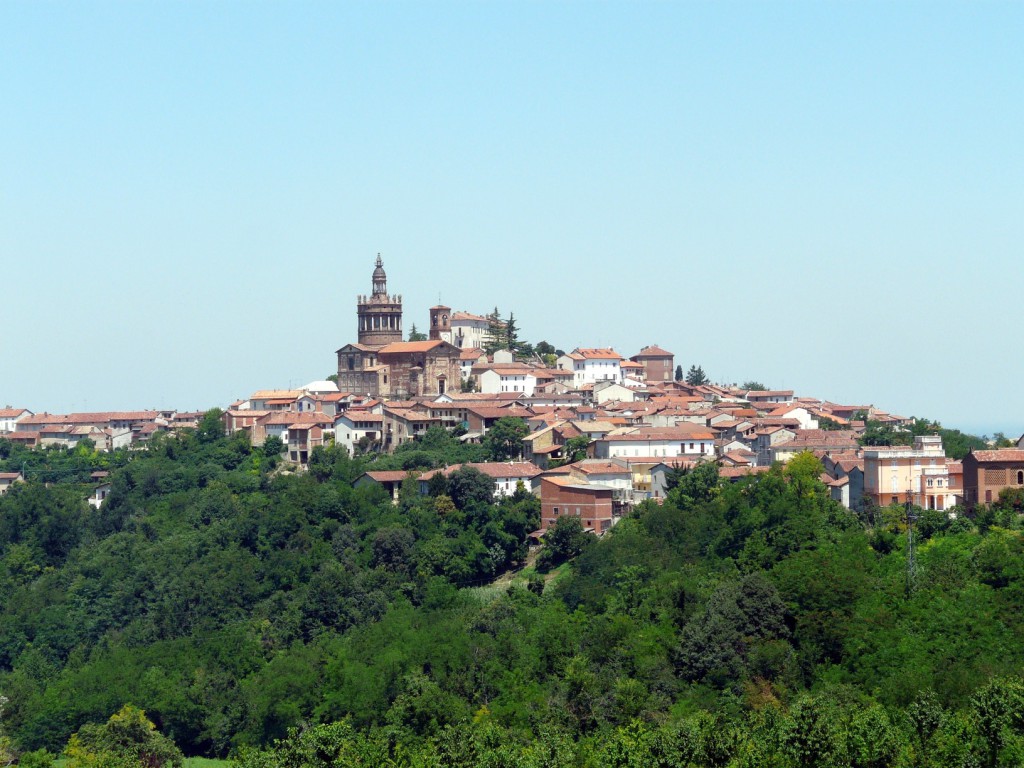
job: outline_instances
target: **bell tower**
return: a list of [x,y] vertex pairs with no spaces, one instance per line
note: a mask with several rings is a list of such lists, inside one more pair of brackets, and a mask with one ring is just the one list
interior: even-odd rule
[[451,327],[450,323],[451,313],[451,308],[443,305],[438,305],[430,308],[430,325],[429,340],[441,340],[451,343]]
[[358,343],[362,345],[378,347],[403,340],[402,317],[402,295],[389,295],[387,291],[387,279],[380,254],[378,253],[372,277],[372,292],[370,296],[363,295],[357,296],[358,336]]

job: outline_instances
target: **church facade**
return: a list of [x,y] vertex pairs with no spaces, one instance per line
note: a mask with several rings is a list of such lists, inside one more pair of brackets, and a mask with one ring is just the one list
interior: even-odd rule
[[405,399],[437,396],[453,389],[457,391],[461,383],[460,350],[442,337],[439,326],[448,323],[447,307],[436,307],[431,310],[431,339],[424,341],[403,341],[401,295],[388,295],[386,274],[379,254],[372,275],[372,294],[357,296],[357,342],[348,344],[337,350],[339,390],[384,399]]

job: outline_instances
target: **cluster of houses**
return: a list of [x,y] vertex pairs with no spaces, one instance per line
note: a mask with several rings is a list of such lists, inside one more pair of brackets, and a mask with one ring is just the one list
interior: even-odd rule
[[0,407],[0,437],[27,447],[47,447],[54,446],[74,448],[87,439],[101,452],[144,445],[156,432],[172,430],[183,427],[196,427],[204,412],[179,412],[171,410],[157,410],[118,412],[92,412],[63,414],[35,413],[26,408]]
[[[664,498],[669,473],[705,461],[717,462],[722,477],[733,479],[762,472],[805,451],[820,457],[825,471],[822,477],[834,498],[848,508],[910,502],[935,511],[993,500],[1004,486],[1024,485],[1024,438],[1021,448],[975,452],[962,462],[946,458],[939,436],[919,436],[911,446],[860,446],[868,420],[903,429],[911,421],[864,404],[846,405],[795,395],[792,390],[746,390],[709,384],[691,385],[673,379],[673,354],[651,345],[628,360],[611,349],[581,348],[559,358],[554,368],[467,349],[475,358],[470,374],[490,391],[446,393],[395,400],[339,391],[333,381],[314,382],[300,389],[261,391],[233,404],[224,414],[226,431],[246,430],[257,446],[273,435],[280,439],[290,461],[302,465],[317,445],[336,443],[353,452],[389,451],[435,427],[451,430],[464,441],[479,442],[499,418],[521,418],[529,430],[522,442],[521,461],[472,465],[494,480],[496,497],[513,493],[518,486],[541,497],[543,531],[561,515],[578,515],[587,529],[601,533],[638,501]],[[358,482],[382,485],[396,500],[399,488],[410,472],[369,472]],[[585,445],[586,459],[568,462],[569,451]],[[425,494],[432,473],[413,474]]]
[[[278,439],[286,459],[305,466],[316,446],[342,445],[351,453],[388,452],[438,426],[468,442],[480,441],[499,419],[521,418],[529,430],[522,442],[521,461],[472,465],[494,480],[496,496],[512,494],[520,487],[541,496],[543,531],[564,515],[578,516],[589,530],[602,534],[627,509],[641,500],[664,498],[670,472],[708,461],[718,463],[720,476],[733,479],[761,472],[806,451],[820,457],[831,496],[850,509],[910,502],[934,511],[992,502],[1005,487],[1024,487],[1024,436],[1016,448],[974,452],[959,462],[945,456],[939,436],[918,436],[911,446],[860,446],[868,420],[902,430],[911,421],[864,404],[846,405],[796,395],[790,390],[753,390],[675,380],[674,354],[652,344],[627,359],[610,348],[577,348],[554,359],[520,359],[508,350],[484,351],[493,339],[493,319],[439,305],[430,309],[427,339],[403,341],[402,297],[388,293],[382,260],[378,256],[372,276],[372,294],[357,297],[357,341],[337,349],[337,376],[296,389],[259,391],[230,405],[222,414],[226,433],[246,432],[254,446]],[[143,443],[157,430],[196,425],[202,414],[161,411],[53,415],[8,408],[0,411],[0,436],[31,446],[74,445],[87,437],[104,451]],[[409,472],[369,472],[358,481],[383,486],[395,499]],[[415,477],[425,493],[432,473]],[[0,475],[0,493],[17,480]]]
[[[124,448],[137,448],[146,445],[155,433],[183,428],[195,428],[204,414],[200,411],[182,412],[171,410],[124,411],[110,412],[84,412],[64,414],[35,413],[28,409],[8,406],[0,409],[0,438],[29,448],[44,447],[77,448],[86,440],[97,450],[106,452]],[[94,472],[90,479],[95,486],[89,504],[98,508],[109,492],[110,487],[106,480],[107,472]],[[23,472],[0,472],[0,495],[6,494],[15,483],[24,482]]]

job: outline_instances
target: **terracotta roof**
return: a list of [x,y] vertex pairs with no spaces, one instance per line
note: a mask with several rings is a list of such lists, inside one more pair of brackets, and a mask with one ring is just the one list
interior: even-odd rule
[[598,492],[613,492],[616,490],[612,487],[598,484],[582,483],[567,476],[547,476],[543,478],[543,482],[551,483],[560,487],[569,488],[597,493]]
[[512,366],[502,365],[500,366],[492,366],[485,368],[502,376],[523,375],[535,375],[536,369],[526,365],[518,366]]
[[622,356],[610,348],[576,348],[572,354],[578,355],[583,359],[600,359],[623,360]]
[[404,481],[408,476],[418,477],[419,473],[415,471],[398,470],[392,471],[368,471],[363,475],[379,482],[397,482]]
[[13,480],[21,477],[21,472],[0,472],[0,480]]
[[775,397],[780,396],[793,397],[794,391],[792,390],[752,390],[745,393],[748,399],[752,396],[761,398],[768,397]]
[[999,449],[997,450],[987,450],[973,451],[969,455],[979,462],[1024,462],[1024,449]]
[[719,469],[719,476],[725,478],[731,479],[736,478],[763,473],[768,471],[771,467],[763,466],[751,466],[749,467],[724,467]]
[[616,474],[631,475],[632,473],[628,467],[608,461],[603,461],[595,462],[586,460],[569,465],[585,474]]
[[303,393],[299,390],[263,390],[255,392],[251,395],[250,400],[255,399],[276,399],[289,398],[293,400],[297,398]]
[[368,411],[350,410],[338,415],[335,420],[335,423],[343,419],[345,419],[353,423],[358,422],[383,422],[383,415],[374,413]]
[[443,469],[429,471],[420,476],[420,480],[428,480],[436,474],[441,473],[448,477],[457,470],[463,467],[473,468],[494,479],[513,478],[531,478],[541,473],[540,469],[531,462],[487,462],[483,463],[457,464]]
[[674,357],[673,353],[667,351],[655,345],[643,347],[640,352],[633,356],[633,359],[640,358],[669,357]]
[[503,406],[499,407],[487,406],[478,406],[474,405],[465,407],[468,412],[482,418],[499,418],[507,416],[524,418],[528,418],[532,415],[529,410]]
[[0,410],[0,418],[8,419],[9,418],[13,418],[20,415],[24,413],[28,413],[27,409],[19,408],[5,408]]
[[457,311],[451,314],[451,322],[454,323],[457,321],[470,321],[485,322],[489,323],[489,318],[463,311]]
[[105,423],[111,421],[153,421],[160,415],[158,411],[133,411],[131,412],[107,412],[75,413],[63,415],[42,413],[26,417],[18,422],[19,427],[36,424],[46,425],[61,424],[76,424]]
[[394,342],[383,347],[378,352],[378,354],[394,354],[424,352],[431,350],[446,343],[439,340],[426,340],[428,341],[404,342]]
[[674,427],[643,427],[626,432],[609,434],[602,440],[609,441],[650,441],[687,440],[712,440],[715,435],[704,426],[684,422]]
[[275,412],[271,412],[257,421],[262,425],[284,425],[290,428],[301,424],[310,425],[318,424],[323,425],[333,425],[334,418],[326,416],[322,413],[312,412],[306,412],[300,413],[288,411],[279,411]]

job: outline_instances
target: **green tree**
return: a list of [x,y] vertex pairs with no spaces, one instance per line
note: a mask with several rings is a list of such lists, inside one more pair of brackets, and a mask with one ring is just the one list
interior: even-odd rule
[[701,367],[696,365],[692,365],[686,375],[686,383],[691,386],[699,386],[707,384],[710,381]]
[[501,417],[488,430],[483,440],[483,444],[492,461],[506,461],[521,457],[523,448],[522,440],[529,434],[529,428],[521,417]]
[[503,349],[507,349],[507,337],[505,325],[496,306],[493,312],[487,315],[488,326],[485,332],[483,343],[485,352],[490,355],[499,350]]
[[415,323],[413,323],[410,329],[408,341],[413,342],[420,341],[424,341],[428,339],[427,335],[417,330]]
[[514,318],[514,314],[510,312],[509,316],[504,325],[504,342],[505,348],[515,353],[520,352],[522,344],[518,336],[519,330]]
[[677,365],[675,369],[674,380],[678,382],[684,381],[684,375],[683,370],[681,365]]
[[588,435],[580,435],[567,440],[564,447],[564,459],[565,463],[572,463],[583,460],[587,457],[588,447],[592,441]]
[[754,380],[747,380],[740,387],[745,391],[767,391],[769,388],[762,383]]
[[278,458],[285,450],[285,445],[282,439],[276,435],[270,435],[265,438],[263,445],[263,453],[269,458]]
[[449,475],[447,485],[447,493],[458,510],[465,510],[474,504],[490,504],[494,497],[495,487],[493,479],[481,472],[475,468],[466,466],[459,468]]
[[205,413],[200,422],[196,431],[196,437],[202,443],[211,443],[223,437],[225,433],[223,422],[223,411],[219,408],[213,408]]
[[11,738],[6,734],[4,726],[4,710],[9,701],[7,697],[0,695],[0,766],[8,766],[13,765],[16,761],[16,755]]
[[182,753],[171,740],[159,733],[152,722],[147,719],[143,711],[130,705],[125,705],[103,725],[85,724],[70,739],[64,753],[67,768],[136,768],[162,768],[166,766],[182,767],[184,759]]
[[544,547],[537,561],[537,569],[543,572],[555,567],[566,561],[578,556],[596,541],[595,537],[584,529],[582,522],[577,516],[564,516],[557,519],[554,525],[549,528],[544,537]]

